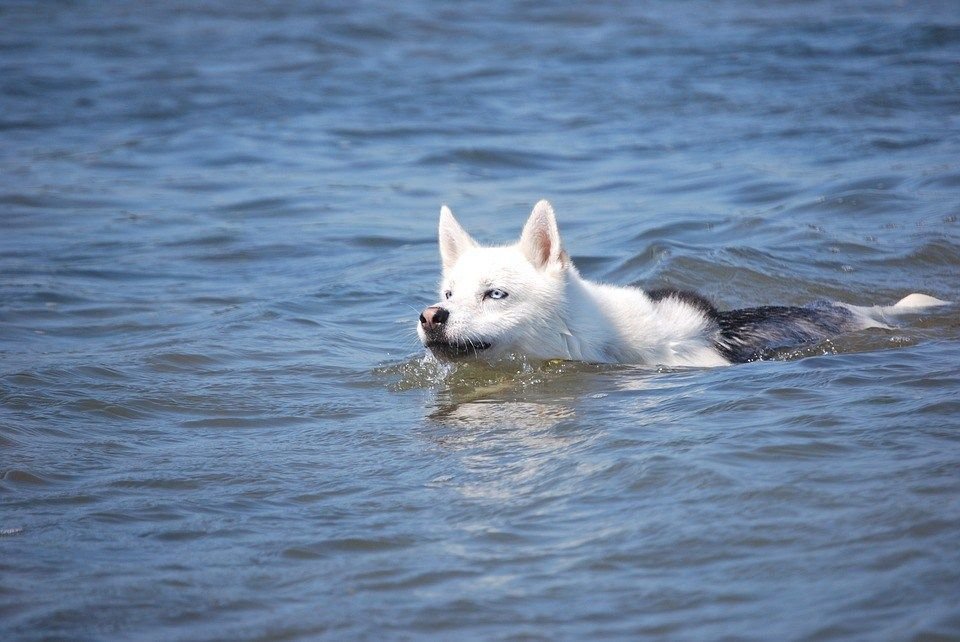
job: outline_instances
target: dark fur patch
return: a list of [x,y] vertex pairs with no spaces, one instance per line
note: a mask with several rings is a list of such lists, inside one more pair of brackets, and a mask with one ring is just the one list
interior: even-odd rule
[[758,360],[778,349],[799,346],[820,341],[857,328],[852,312],[845,308],[822,300],[805,307],[785,306],[766,306],[724,311],[720,311],[706,298],[694,292],[665,288],[648,291],[648,295],[653,301],[674,298],[699,310],[719,326],[714,339],[714,346],[723,357],[734,363],[743,363]]
[[706,298],[692,291],[670,289],[668,288],[651,290],[646,292],[649,297],[654,301],[658,301],[669,298],[673,298],[685,303],[705,313],[708,317],[715,318],[718,312],[714,305]]
[[715,340],[716,349],[725,357],[735,364],[759,360],[774,350],[817,342],[857,328],[853,315],[848,309],[825,302],[820,302],[806,307],[780,306],[766,306],[719,312],[716,317],[720,332]]

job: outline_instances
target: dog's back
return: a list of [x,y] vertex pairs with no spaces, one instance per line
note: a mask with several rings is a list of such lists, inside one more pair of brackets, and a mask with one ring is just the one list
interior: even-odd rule
[[712,338],[715,349],[730,363],[744,363],[760,359],[777,349],[792,347],[821,341],[839,334],[865,328],[864,321],[846,307],[825,301],[819,301],[806,307],[790,306],[766,306],[720,311],[709,300],[694,292],[680,290],[659,289],[648,291],[647,295],[654,301],[673,299],[694,309],[705,316],[715,327]]

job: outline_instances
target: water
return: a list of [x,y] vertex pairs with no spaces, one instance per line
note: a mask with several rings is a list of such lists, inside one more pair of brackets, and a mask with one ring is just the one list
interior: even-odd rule
[[134,3],[78,1],[0,4],[0,634],[5,639],[598,639],[957,639],[960,635],[960,321],[956,306],[783,355],[786,359],[707,371],[555,364],[445,370],[421,361],[413,327],[417,311],[437,298],[436,220],[443,201],[481,241],[509,241],[541,196],[554,202],[566,243],[585,276],[609,281],[697,289],[725,307],[837,299],[859,304],[890,303],[913,290],[960,301],[960,17],[954,3],[589,3]]

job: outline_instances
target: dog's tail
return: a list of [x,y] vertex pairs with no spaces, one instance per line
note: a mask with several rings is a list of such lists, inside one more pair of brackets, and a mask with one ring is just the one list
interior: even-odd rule
[[857,316],[864,327],[876,327],[891,328],[892,319],[903,315],[918,314],[930,308],[942,306],[951,305],[953,302],[941,300],[931,296],[919,293],[913,293],[904,297],[893,305],[859,306],[843,304],[844,307],[853,312]]
[[892,306],[888,306],[881,308],[886,312],[893,314],[908,314],[928,308],[949,305],[951,302],[938,299],[934,297],[920,293],[912,293],[903,298]]

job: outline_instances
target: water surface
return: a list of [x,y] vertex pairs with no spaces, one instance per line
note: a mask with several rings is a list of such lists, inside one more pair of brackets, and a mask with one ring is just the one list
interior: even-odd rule
[[638,639],[954,639],[960,636],[960,320],[956,306],[904,319],[901,328],[863,332],[782,355],[783,360],[710,370],[552,364],[446,370],[422,361],[413,326],[419,310],[437,297],[436,220],[443,201],[481,241],[510,241],[539,197],[553,200],[567,246],[584,275],[609,282],[696,289],[724,307],[831,300],[887,305],[914,290],[960,302],[960,20],[951,2],[674,3],[412,2],[396,3],[78,2],[0,3],[0,564],[0,634],[6,639]]

